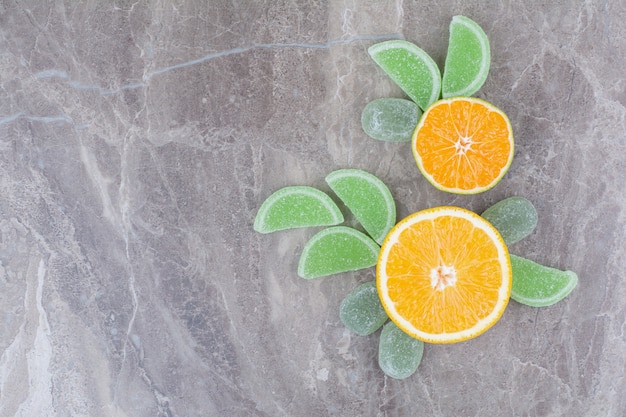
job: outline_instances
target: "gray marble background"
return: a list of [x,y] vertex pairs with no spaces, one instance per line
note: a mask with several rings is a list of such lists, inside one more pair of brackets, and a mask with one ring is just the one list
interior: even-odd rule
[[[616,1],[295,1],[0,1],[0,416],[575,416],[626,416],[626,252],[623,244],[626,233],[626,2]],[[477,339],[450,346],[427,345],[418,373],[401,382],[384,376],[376,362],[378,334],[360,338],[345,330],[338,317],[339,302],[356,284],[375,278],[372,269],[307,282],[296,275],[298,257],[313,228],[259,236],[251,230],[257,208],[270,193],[283,186],[301,184],[328,190],[323,178],[335,168],[362,168],[385,180],[397,201],[399,218],[425,207],[449,204],[480,211],[507,196],[522,195],[534,202],[540,215],[536,233],[511,247],[511,252],[579,274],[580,284],[565,301],[540,310],[511,302],[499,324]],[[403,95],[369,58],[366,47],[383,39],[402,38],[415,42],[443,66],[452,15],[465,14],[483,26],[491,41],[493,67],[479,95],[507,111],[516,135],[516,155],[510,171],[496,188],[476,196],[456,196],[437,191],[420,176],[408,145],[377,142],[365,136],[360,127],[360,111],[371,99]]]

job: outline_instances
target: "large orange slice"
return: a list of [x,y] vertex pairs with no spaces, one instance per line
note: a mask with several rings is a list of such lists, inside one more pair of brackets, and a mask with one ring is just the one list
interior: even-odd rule
[[455,97],[437,101],[424,112],[414,132],[412,140],[413,152],[418,166],[423,175],[437,188],[444,191],[461,194],[473,194],[485,191],[496,185],[507,171],[513,159],[514,147],[513,135],[510,121],[504,112],[486,101],[471,97]]
[[391,320],[406,333],[422,341],[432,343],[454,343],[478,336],[495,324],[504,312],[509,300],[512,283],[512,272],[508,250],[501,236],[491,224],[473,212],[457,207],[436,207],[412,214],[397,224],[389,233],[382,245],[376,269],[377,287],[382,304]]

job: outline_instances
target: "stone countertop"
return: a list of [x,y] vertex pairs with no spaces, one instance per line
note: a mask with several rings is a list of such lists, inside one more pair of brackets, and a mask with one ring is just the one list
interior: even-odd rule
[[[621,1],[551,2],[332,1],[196,2],[48,2],[8,0],[0,3],[0,416],[528,416],[626,416],[626,223],[624,182],[626,178],[626,5]],[[431,205],[456,205],[478,211],[512,194],[527,197],[538,207],[539,225],[531,236],[511,247],[511,252],[553,267],[577,271],[580,283],[571,295],[552,307],[532,308],[511,302],[499,324],[480,337],[456,345],[427,345],[418,373],[400,382],[384,376],[376,362],[379,332],[365,338],[349,333],[339,321],[338,304],[356,284],[374,279],[373,269],[309,281],[296,277],[298,257],[313,228],[259,235],[251,229],[257,208],[270,193],[286,185],[308,185],[328,190],[323,177],[337,168],[360,168],[375,174],[388,185],[397,202],[398,218]],[[360,111],[374,98],[403,96],[368,56],[367,47],[385,39],[404,38],[421,46],[442,68],[446,53],[449,21],[460,13],[482,25],[491,42],[492,66],[486,83],[477,95],[499,106],[510,116],[516,139],[515,159],[507,175],[493,190],[474,196],[456,196],[435,190],[418,172],[408,144],[384,143],[368,138],[360,128]]]

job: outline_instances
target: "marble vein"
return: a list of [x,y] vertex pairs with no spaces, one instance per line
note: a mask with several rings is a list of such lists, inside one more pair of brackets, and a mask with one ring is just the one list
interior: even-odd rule
[[[124,242],[124,251],[126,258],[128,272],[127,283],[129,292],[131,296],[131,315],[127,325],[122,351],[122,369],[126,364],[129,344],[138,351],[140,350],[139,339],[134,342],[132,334],[139,306],[136,286],[136,278],[131,254],[132,236],[132,222],[130,218],[131,202],[131,191],[129,187],[130,167],[127,158],[122,158],[121,177],[119,188],[120,202],[119,204],[121,216],[120,220],[113,218],[118,227]],[[123,140],[122,152],[123,156],[127,154],[131,145],[129,142],[133,140],[127,136]],[[114,396],[117,397],[119,390],[119,384],[122,380],[118,378],[118,384],[115,390]]]
[[34,305],[37,321],[34,340],[31,348],[26,354],[26,362],[28,371],[29,383],[30,388],[28,392],[28,396],[20,405],[15,415],[21,417],[40,416],[44,417],[54,415],[52,405],[52,375],[49,370],[53,354],[52,347],[50,340],[50,326],[48,321],[47,314],[43,306],[43,290],[46,273],[45,261],[41,259],[38,266]]
[[65,114],[54,116],[36,116],[27,114],[23,112],[19,112],[10,116],[0,118],[0,126],[14,122],[21,119],[25,119],[30,121],[44,123],[64,123],[75,124],[72,118]]
[[[199,58],[161,68],[145,74],[142,78],[142,82],[138,82],[126,84],[113,89],[106,89],[94,84],[86,84],[72,80],[69,74],[65,71],[57,69],[49,69],[41,71],[34,75],[37,80],[52,79],[59,79],[66,80],[71,87],[78,90],[90,90],[95,91],[103,96],[111,95],[119,93],[125,90],[136,89],[145,87],[150,80],[155,77],[169,72],[188,67],[201,64],[216,59],[229,56],[241,54],[255,50],[264,49],[283,49],[288,48],[311,49],[328,49],[340,45],[345,45],[362,41],[380,41],[390,39],[403,39],[402,35],[398,33],[388,33],[390,34],[372,35],[357,35],[347,38],[333,39],[323,43],[278,43],[258,44],[233,48],[231,49],[207,54]],[[15,116],[6,122],[12,121]],[[0,119],[1,123],[5,119]]]

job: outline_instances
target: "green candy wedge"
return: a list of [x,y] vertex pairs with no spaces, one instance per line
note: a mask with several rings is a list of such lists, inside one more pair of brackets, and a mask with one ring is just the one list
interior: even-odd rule
[[306,244],[301,255],[298,268],[298,276],[308,279],[371,267],[376,264],[380,247],[370,238],[357,230],[343,226],[335,226],[323,230],[314,235]]
[[306,186],[289,186],[276,191],[265,200],[258,211],[254,224],[254,230],[260,233],[268,233],[286,229],[302,227],[334,225],[341,223],[344,219],[342,213],[332,199],[326,194],[314,188]]
[[340,318],[343,324],[351,331],[361,336],[365,336],[371,334],[380,328],[387,320],[387,315],[380,301],[375,281],[369,281],[358,286],[345,297],[340,306]]
[[479,25],[465,16],[454,16],[450,25],[450,35],[442,82],[442,94],[443,98],[459,96],[471,96],[479,90],[487,78],[490,65],[490,50],[489,41],[485,33]]
[[383,182],[374,175],[358,169],[342,169],[333,172],[326,177],[326,181],[330,187],[351,211],[367,232],[377,243],[381,244],[390,229],[395,225],[396,215],[395,203],[389,190]]
[[423,342],[412,337],[405,333],[392,322],[388,322],[383,328],[380,336],[378,361],[381,368],[385,374],[395,379],[403,379],[412,375],[417,369],[421,361],[423,354],[424,346]]
[[368,48],[368,52],[372,58],[401,89],[423,110],[439,98],[441,90],[441,76],[439,68],[428,54],[413,43],[402,40],[390,40],[375,44]]
[[553,305],[570,294],[577,284],[578,280],[577,274],[571,271],[563,271],[538,264],[530,260],[514,255],[510,255],[513,276],[512,281],[511,298],[519,303],[534,307],[543,307]]
[[361,123],[363,129],[367,135],[377,140],[395,142],[407,142],[411,141],[413,133],[422,113],[418,106],[412,101],[398,98],[380,98],[368,103],[362,112],[361,117]]
[[537,212],[533,204],[528,200],[522,197],[515,196],[500,201],[483,212],[481,216],[488,221],[499,231],[507,245],[517,242],[530,234],[536,227],[538,220]]

